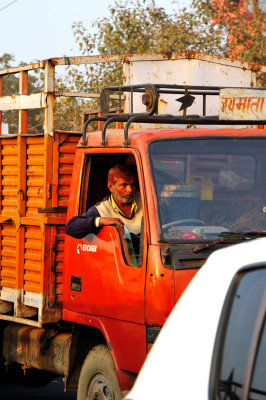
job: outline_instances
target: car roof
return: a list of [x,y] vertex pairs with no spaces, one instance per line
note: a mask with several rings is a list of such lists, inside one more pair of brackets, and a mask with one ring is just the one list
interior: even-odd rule
[[143,400],[149,398],[154,400],[165,398],[188,400],[195,399],[208,399],[208,392],[209,376],[213,350],[219,321],[225,298],[233,278],[239,270],[260,263],[266,263],[266,238],[260,238],[215,251],[210,257],[188,286],[181,298],[174,308],[159,335],[142,369],[132,390],[126,398],[134,400]]

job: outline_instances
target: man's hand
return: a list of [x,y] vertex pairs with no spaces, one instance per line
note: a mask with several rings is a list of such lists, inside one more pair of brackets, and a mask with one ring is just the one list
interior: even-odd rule
[[99,222],[99,226],[103,226],[118,225],[123,226],[124,224],[120,218],[114,218],[104,217],[100,217]]

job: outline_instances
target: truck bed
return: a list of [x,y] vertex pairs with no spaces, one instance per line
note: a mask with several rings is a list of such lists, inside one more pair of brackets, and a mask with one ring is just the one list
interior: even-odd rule
[[79,133],[56,131],[53,136],[41,135],[0,136],[0,150],[1,154],[0,163],[1,194],[0,201],[0,239],[1,243],[0,266],[0,319],[21,322],[31,325],[40,326],[44,323],[56,321],[61,318],[62,298],[62,279],[64,232],[70,185],[74,159],[75,148],[80,137]]

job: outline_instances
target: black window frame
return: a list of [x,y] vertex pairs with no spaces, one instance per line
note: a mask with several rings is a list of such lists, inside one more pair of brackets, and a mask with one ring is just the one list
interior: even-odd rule
[[[112,149],[113,151],[100,152],[98,151],[86,153],[84,154],[83,163],[82,174],[81,178],[79,199],[78,208],[78,215],[80,215],[87,211],[90,207],[97,203],[88,201],[88,195],[90,184],[91,170],[96,167],[93,165],[92,158],[98,157],[109,157],[115,159],[116,155],[118,158],[117,163],[120,157],[122,162],[125,158],[130,155],[134,156],[136,163],[136,168],[137,166],[137,157],[135,153],[131,151],[116,151],[116,149]],[[144,237],[143,218],[142,219],[142,223],[140,239],[140,251],[139,256],[136,260],[136,263],[131,262],[130,248],[134,247],[133,246],[132,241],[127,238],[126,232],[124,229],[120,229],[115,227],[118,233],[120,240],[121,249],[125,263],[130,267],[135,267],[139,268],[143,265],[144,261],[143,252],[144,241]],[[140,179],[138,168],[137,168],[138,184]],[[117,162],[109,164],[108,168],[115,164]],[[107,189],[107,175],[105,184]],[[101,197],[98,201],[102,201]],[[124,234],[122,236],[122,230],[123,230]],[[130,247],[128,246],[130,243]]]
[[[232,307],[237,289],[238,289],[239,283],[243,276],[248,272],[260,269],[266,269],[266,262],[259,262],[257,263],[251,264],[240,269],[236,272],[230,285],[226,295],[217,329],[217,330],[210,370],[208,396],[210,400],[219,400],[218,392],[219,380],[221,372],[223,350],[224,348],[226,334]],[[261,337],[266,316],[265,303],[264,305],[265,297],[265,292],[264,294],[257,315],[255,327],[249,347],[247,361],[245,367],[245,377],[242,392],[241,400],[248,400],[248,395],[256,361],[257,353]]]

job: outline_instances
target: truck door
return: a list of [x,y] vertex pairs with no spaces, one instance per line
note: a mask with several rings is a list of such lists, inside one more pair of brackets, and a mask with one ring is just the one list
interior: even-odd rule
[[[139,254],[134,253],[131,238],[128,230],[120,229],[113,226],[103,227],[97,235],[91,233],[81,239],[76,239],[66,235],[64,269],[64,308],[79,313],[110,318],[144,324],[144,309],[145,259],[146,248],[145,243],[145,224],[143,223]],[[72,217],[76,212],[80,215],[90,207],[104,198],[109,192],[107,186],[107,174],[111,166],[128,161],[135,163],[134,158],[127,153],[111,153],[110,151],[105,154],[86,154],[84,158],[84,166],[80,186],[80,196],[76,196],[78,198],[76,205],[71,203],[68,218]],[[74,185],[74,190],[79,191],[79,185],[77,181]],[[143,193],[141,187],[140,193],[143,204]]]

